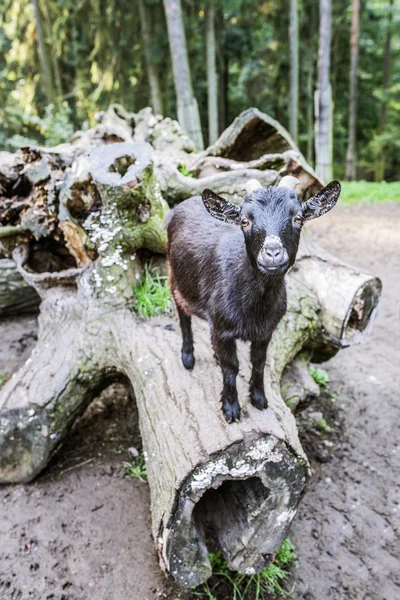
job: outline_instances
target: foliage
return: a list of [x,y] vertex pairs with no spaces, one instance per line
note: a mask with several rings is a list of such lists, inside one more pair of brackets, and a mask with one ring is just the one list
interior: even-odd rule
[[159,273],[152,273],[147,266],[138,285],[134,286],[133,290],[134,292],[135,302],[132,307],[132,311],[142,318],[148,318],[165,313],[169,313],[172,309],[172,300],[167,280],[169,278],[158,275]]
[[8,377],[4,375],[0,375],[0,386],[4,384],[7,381]]
[[278,551],[272,564],[260,573],[249,576],[230,571],[221,552],[213,553],[209,555],[210,560],[213,571],[213,579],[202,586],[202,591],[195,591],[195,595],[204,596],[210,600],[216,600],[213,590],[217,585],[221,578],[226,581],[231,590],[231,594],[232,600],[261,600],[266,597],[265,594],[276,596],[278,595],[289,596],[293,593],[294,585],[290,591],[286,591],[283,587],[290,574],[288,570],[292,565],[298,566],[295,554],[295,546],[287,537]]
[[340,198],[340,203],[349,204],[374,204],[385,201],[400,201],[400,182],[394,182],[390,183],[384,182],[373,183],[373,182],[360,181],[358,182],[344,182],[342,185],[342,190]]
[[323,369],[315,366],[314,365],[310,365],[310,372],[312,377],[319,387],[325,388],[328,384],[330,380],[329,381],[329,376],[326,370]]
[[[83,122],[94,124],[94,114],[116,101],[134,112],[150,104],[150,91],[145,69],[142,34],[137,11],[129,8],[123,0],[111,0],[106,4],[85,0],[75,3],[65,0],[40,0],[44,45],[47,55],[54,115],[61,113],[67,101],[71,112],[67,117],[76,127]],[[269,0],[216,0],[217,65],[219,73],[219,111],[221,132],[243,110],[253,105],[268,113],[287,127],[289,114],[288,6]],[[400,13],[395,2],[393,13],[390,79],[387,90],[383,92],[383,75],[390,0],[365,0],[361,9],[357,129],[358,172],[363,178],[372,179],[378,171],[375,164],[385,157],[384,178],[389,181],[398,179],[400,167],[399,156],[400,123],[399,97],[400,75]],[[38,50],[38,40],[33,4],[30,0],[0,0],[0,147],[10,147],[22,142],[16,135],[37,141],[61,140],[61,127],[47,127],[47,135],[30,117],[47,121],[46,108],[49,102]],[[332,1],[332,52],[331,79],[334,110],[333,135],[336,178],[343,178],[347,140],[349,87],[351,0]],[[299,0],[300,64],[299,144],[304,154],[313,131],[313,97],[316,86],[318,51],[318,3],[312,0]],[[194,93],[198,101],[205,139],[207,139],[207,92],[205,32],[205,2],[182,0],[182,4]],[[158,77],[166,116],[176,118],[177,114],[169,48],[162,0],[146,0],[151,26],[151,59]],[[380,118],[382,102],[386,103],[386,126],[381,131]],[[307,86],[307,76],[311,73],[311,90]]]
[[17,128],[21,133],[13,135],[4,141],[4,146],[14,150],[24,145],[44,145],[53,146],[70,140],[74,132],[74,127],[71,121],[71,110],[66,102],[62,106],[57,108],[53,105],[48,105],[45,109],[44,117],[40,117],[36,115],[24,114],[20,113],[16,110],[6,109],[6,117],[10,120],[14,119],[14,128],[17,123]]
[[126,471],[125,477],[128,478],[137,479],[142,482],[147,481],[147,467],[145,461],[144,454],[140,454],[133,462],[124,462],[123,465]]

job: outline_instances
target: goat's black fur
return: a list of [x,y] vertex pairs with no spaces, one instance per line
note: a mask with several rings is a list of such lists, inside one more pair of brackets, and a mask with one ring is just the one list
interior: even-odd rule
[[250,400],[259,410],[268,407],[264,391],[263,376],[267,347],[272,334],[286,310],[286,294],[284,276],[295,260],[303,222],[330,210],[336,202],[340,192],[340,184],[333,182],[320,193],[302,205],[296,193],[286,188],[259,188],[246,197],[240,209],[209,190],[203,191],[203,199],[196,197],[185,201],[174,209],[168,224],[168,252],[170,264],[170,284],[177,308],[183,337],[182,360],[186,369],[192,369],[195,364],[190,316],[195,315],[208,321],[211,331],[211,338],[215,354],[223,372],[223,389],[221,398],[224,415],[229,422],[240,418],[240,408],[237,397],[236,380],[239,366],[236,354],[236,339],[251,340],[252,374],[250,384]]

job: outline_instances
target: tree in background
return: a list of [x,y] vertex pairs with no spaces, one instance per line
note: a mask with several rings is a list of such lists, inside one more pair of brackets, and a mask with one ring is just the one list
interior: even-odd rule
[[48,51],[46,46],[42,23],[42,17],[38,0],[32,0],[34,11],[34,15],[37,41],[42,75],[45,87],[48,104],[56,104],[56,96],[51,69],[51,65]]
[[168,32],[177,102],[178,119],[183,128],[188,132],[198,149],[203,149],[203,140],[198,107],[196,99],[193,94],[183,20],[180,0],[163,0],[165,10]]
[[149,20],[148,11],[145,0],[138,0],[140,20],[146,65],[148,81],[151,94],[151,104],[155,112],[159,114],[163,114],[163,106],[159,78],[156,66],[154,63],[152,55],[152,47],[153,45],[151,29]]
[[[33,139],[42,144],[55,128],[61,135],[67,118],[77,127],[94,124],[96,112],[105,110],[110,103],[120,103],[133,113],[155,102],[147,64],[148,55],[157,77],[165,115],[177,119],[177,98],[162,0],[143,0],[146,11],[151,48],[149,53],[137,2],[129,7],[124,0],[110,0],[106,3],[90,0],[37,0],[40,10],[44,46],[48,55],[48,69],[57,106],[50,110],[36,32],[33,0],[0,0],[0,147],[9,149],[17,146],[18,141]],[[216,64],[219,132],[226,128],[239,112],[255,105],[290,129],[291,92],[290,87],[290,13],[274,0],[215,0]],[[385,177],[388,181],[399,178],[400,136],[400,14],[398,2],[393,2],[392,25],[388,28],[390,0],[369,0],[361,5],[357,91],[358,103],[356,137],[358,177],[368,179]],[[332,3],[330,81],[332,88],[333,169],[335,178],[344,178],[349,134],[349,71],[345,66],[351,63],[350,37],[352,0],[336,0]],[[297,0],[298,16],[299,79],[297,120],[299,148],[314,163],[314,92],[318,85],[318,53],[319,5],[313,0]],[[181,0],[193,95],[197,100],[204,139],[213,139],[208,102],[214,95],[209,81],[206,55],[210,45],[207,39],[208,0]],[[390,64],[390,77],[383,78],[384,64]]]
[[357,80],[358,60],[359,46],[360,24],[360,0],[352,0],[351,42],[350,44],[351,52],[350,80],[349,99],[348,141],[346,160],[346,180],[351,181],[356,178],[356,128],[357,106]]
[[215,7],[214,0],[209,0],[206,12],[206,41],[207,63],[208,100],[208,138],[209,144],[215,142],[219,135],[218,124],[218,83],[216,59],[215,21]]
[[332,95],[330,83],[330,54],[331,32],[331,0],[320,0],[319,54],[318,57],[318,86],[316,94],[316,121],[315,142],[316,164],[316,171],[319,177],[324,181],[330,181],[332,178]]
[[296,144],[298,140],[298,112],[299,78],[299,48],[298,25],[298,7],[297,0],[290,0],[289,34],[290,60],[290,110],[289,131]]
[[[388,20],[385,43],[383,74],[382,91],[383,92],[381,101],[378,133],[381,139],[385,134],[387,115],[387,94],[389,86],[390,76],[391,50],[393,16],[393,0],[389,0]],[[385,176],[385,155],[383,143],[381,144],[377,155],[375,169],[375,181],[381,181]]]

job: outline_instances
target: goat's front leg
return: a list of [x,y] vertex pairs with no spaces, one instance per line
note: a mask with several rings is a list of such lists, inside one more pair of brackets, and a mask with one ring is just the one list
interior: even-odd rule
[[251,355],[252,371],[250,383],[250,400],[253,405],[260,410],[268,408],[268,403],[265,396],[264,385],[264,371],[266,360],[266,354],[269,341],[253,342],[251,344]]
[[240,406],[238,402],[236,383],[236,378],[238,373],[239,367],[236,350],[236,341],[232,338],[224,339],[216,332],[212,332],[212,342],[215,354],[221,368],[223,376],[223,388],[221,396],[222,407],[223,413],[228,423],[240,420]]

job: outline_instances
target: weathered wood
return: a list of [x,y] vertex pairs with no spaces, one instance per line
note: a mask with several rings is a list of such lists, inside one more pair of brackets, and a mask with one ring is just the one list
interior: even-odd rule
[[297,356],[285,369],[282,375],[280,386],[283,399],[289,408],[293,411],[299,408],[303,408],[317,398],[320,394],[320,389],[312,377],[310,372],[309,363],[309,354],[304,353]]
[[[303,232],[296,262],[291,272],[291,276],[302,283],[316,296],[321,307],[321,313],[320,317],[322,326],[321,335],[318,339],[318,344],[314,346],[314,360],[326,360],[334,355],[338,350],[361,342],[370,331],[377,314],[382,285],[379,279],[354,267],[349,266],[324,250]],[[334,280],[336,285],[331,285]]]
[[295,176],[301,181],[295,191],[307,198],[321,189],[322,183],[298,149],[288,132],[276,121],[264,113],[255,108],[249,108],[238,116],[214,144],[198,155],[190,164],[190,168],[195,170],[207,156],[221,157],[240,162],[249,161],[256,161],[269,154],[282,154],[284,158],[284,165],[279,172],[281,176],[288,174]]
[[35,314],[39,311],[40,298],[36,291],[30,286],[26,282],[18,271],[13,260],[7,259],[0,259],[0,318],[20,315],[25,314]]

